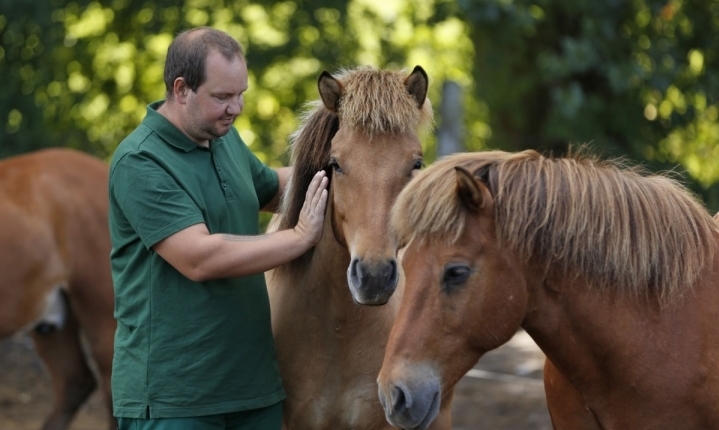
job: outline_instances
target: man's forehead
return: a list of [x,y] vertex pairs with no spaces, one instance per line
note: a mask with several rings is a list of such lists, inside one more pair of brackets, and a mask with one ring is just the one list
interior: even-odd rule
[[231,89],[235,89],[239,86],[244,88],[240,90],[246,89],[248,77],[246,65],[243,58],[238,56],[231,59],[227,59],[219,53],[209,55],[207,60],[205,73],[206,79],[203,85],[214,91],[224,88]]

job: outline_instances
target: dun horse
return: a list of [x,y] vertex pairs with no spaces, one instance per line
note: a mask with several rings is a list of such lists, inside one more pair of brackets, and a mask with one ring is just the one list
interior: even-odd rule
[[[110,378],[115,322],[113,318],[113,293],[109,263],[110,245],[107,212],[107,187],[108,167],[102,161],[75,151],[63,149],[50,149],[0,160],[0,297],[0,339],[28,329],[39,353],[46,365],[54,384],[54,406],[43,426],[44,430],[65,430],[78,409],[98,385],[91,368],[95,367],[109,410],[110,406]],[[94,362],[93,367],[86,359],[85,345]],[[116,422],[109,416],[111,429],[116,428]]]
[[[273,220],[270,227],[291,228],[297,221],[307,186],[316,171],[326,169],[330,179],[327,209],[323,237],[313,250],[302,257],[269,273],[267,277],[279,365],[288,397],[284,404],[284,427],[288,429],[390,429],[377,396],[376,377],[379,371],[387,338],[395,316],[401,291],[401,272],[397,262],[397,245],[389,233],[389,214],[395,198],[423,164],[418,132],[432,123],[431,105],[426,98],[428,82],[425,72],[418,66],[410,74],[367,68],[343,71],[337,78],[324,71],[317,82],[322,101],[313,104],[293,137],[291,160],[294,169],[281,214]],[[438,422],[448,428],[450,416],[448,410]]]
[[399,428],[425,428],[434,418],[445,395],[484,353],[505,343],[522,326],[546,355],[545,386],[548,408],[555,429],[586,430],[621,430],[625,429],[682,430],[719,428],[719,227],[701,204],[680,184],[666,175],[651,175],[616,160],[601,160],[586,153],[548,159],[531,150],[514,154],[499,152],[459,154],[442,159],[418,175],[399,196],[391,219],[400,244],[409,243],[403,258],[406,281],[405,293],[390,337],[379,379],[379,394],[389,420]]

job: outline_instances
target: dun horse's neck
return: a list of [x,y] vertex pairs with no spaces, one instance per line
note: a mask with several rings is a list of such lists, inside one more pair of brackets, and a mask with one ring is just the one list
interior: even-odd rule
[[328,295],[333,297],[338,296],[343,297],[351,302],[351,298],[349,288],[347,284],[347,270],[350,264],[351,257],[349,251],[344,245],[340,244],[334,234],[331,224],[331,209],[329,209],[325,219],[322,239],[315,247],[312,258],[308,265],[307,272],[307,277],[315,280],[315,284],[313,288],[321,289],[323,294]]

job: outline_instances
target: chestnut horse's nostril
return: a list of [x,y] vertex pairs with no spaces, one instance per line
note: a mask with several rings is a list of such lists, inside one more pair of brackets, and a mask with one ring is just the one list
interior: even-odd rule
[[406,410],[411,408],[411,397],[402,388],[398,386],[394,386],[391,391],[391,403],[393,412],[397,413],[401,413]]

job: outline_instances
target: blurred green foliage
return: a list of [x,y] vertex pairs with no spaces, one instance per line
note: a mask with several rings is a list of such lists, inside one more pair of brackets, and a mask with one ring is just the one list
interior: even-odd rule
[[[131,0],[55,2],[51,12],[35,3],[27,5],[11,0],[1,0],[0,31],[4,49],[0,55],[0,77],[15,84],[0,100],[0,118],[4,123],[0,156],[49,145],[63,145],[81,148],[104,157],[110,156],[117,144],[143,119],[147,103],[164,97],[162,74],[166,50],[174,35],[189,27],[208,25],[227,31],[245,47],[250,73],[250,88],[247,93],[245,111],[235,124],[246,142],[258,156],[270,164],[285,164],[288,138],[297,125],[297,118],[305,103],[318,98],[316,82],[322,70],[335,71],[360,65],[410,70],[417,64],[422,65],[432,79],[431,99],[437,101],[442,80],[453,79],[470,86],[473,53],[467,25],[456,16],[453,2],[409,0],[304,1],[146,0]],[[426,143],[430,151],[433,145],[431,137]]]
[[489,145],[509,150],[532,148],[561,153],[571,144],[590,143],[596,150],[608,156],[623,156],[643,163],[654,170],[673,170],[683,174],[687,184],[703,197],[713,211],[719,207],[719,131],[719,39],[715,36],[719,27],[719,0],[608,0],[597,2],[581,0],[457,0],[472,30],[472,38],[476,53],[473,74],[477,90],[475,96],[488,105]]
[[[290,1],[208,0],[47,0],[43,2],[0,1],[0,78],[4,84],[0,96],[0,157],[48,146],[71,146],[108,158],[120,140],[142,120],[147,103],[163,97],[162,67],[167,47],[177,31],[204,24],[221,29],[236,37],[246,50],[251,76],[245,111],[235,124],[254,152],[271,165],[285,164],[287,144],[305,102],[317,99],[316,79],[324,69],[331,72],[360,65],[409,70],[421,64],[430,75],[430,101],[439,106],[443,81],[454,80],[464,89],[463,113],[467,150],[498,148],[509,150],[533,148],[562,154],[570,144],[587,143],[606,156],[624,156],[647,164],[652,169],[676,169],[713,210],[719,210],[719,63],[719,37],[719,0],[607,0],[599,3],[582,0],[305,0]],[[429,163],[436,154],[436,139],[429,135],[424,143]]]

